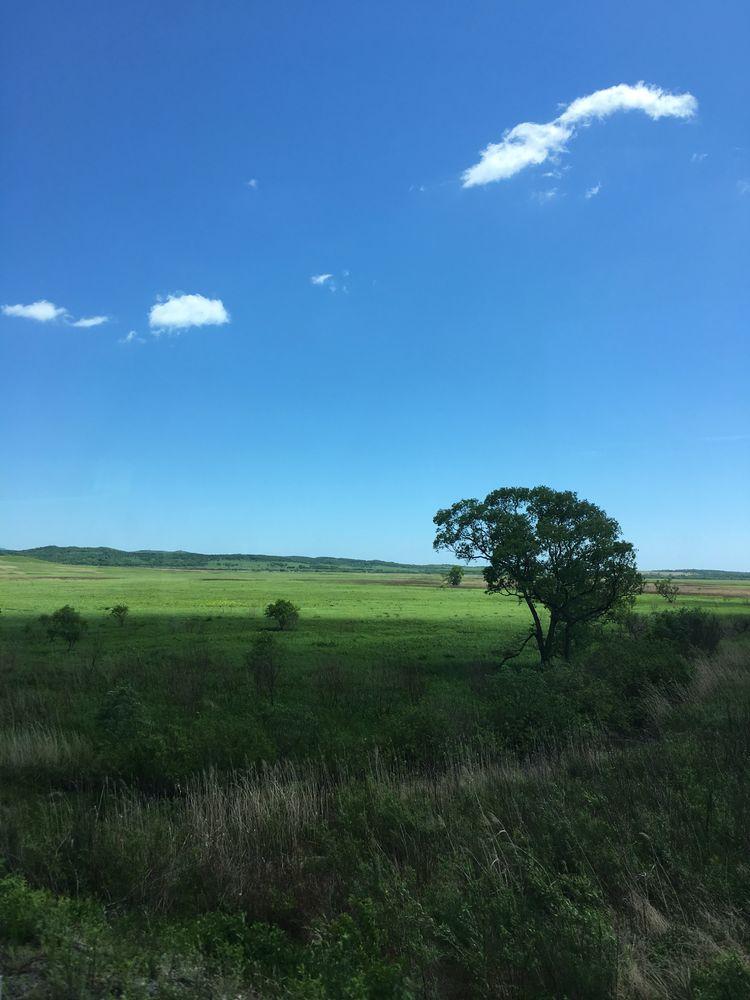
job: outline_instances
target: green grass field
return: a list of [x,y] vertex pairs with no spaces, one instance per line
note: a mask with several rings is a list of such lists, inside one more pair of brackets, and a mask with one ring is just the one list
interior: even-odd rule
[[[65,604],[71,604],[89,620],[92,630],[87,642],[99,632],[111,647],[152,649],[168,637],[169,642],[194,642],[198,636],[231,652],[242,646],[251,630],[262,623],[262,611],[269,601],[283,596],[302,608],[301,627],[286,638],[292,657],[317,656],[323,648],[370,663],[373,653],[409,657],[439,665],[458,655],[482,659],[496,656],[514,636],[526,628],[529,614],[515,599],[485,595],[481,579],[468,577],[459,588],[444,587],[441,576],[392,574],[244,572],[110,568],[64,565],[22,557],[0,556],[0,608],[6,629],[15,629]],[[699,606],[718,613],[750,613],[750,585],[744,580],[691,580],[677,607]],[[127,604],[131,618],[124,632],[107,619],[107,609],[116,604]],[[639,610],[648,611],[665,607],[660,597],[647,592],[639,601]]]
[[[525,608],[509,597],[487,596],[476,576],[451,589],[436,575],[75,567],[6,554],[0,558],[0,968],[9,998],[88,1000],[131,998],[327,1000],[618,999],[726,1000],[750,994],[747,862],[750,594],[747,581],[690,579],[673,608],[651,592],[637,599],[638,617],[592,632],[571,661],[540,668],[532,652],[499,669],[499,657],[528,627]],[[41,619],[67,603],[84,615],[87,631],[73,648],[50,638]],[[274,695],[258,686],[249,655],[259,637],[271,635],[279,672]],[[280,632],[262,614],[267,603],[285,597],[302,608],[297,628]],[[669,631],[682,612],[709,632]],[[107,612],[120,603],[130,608],[122,627]]]

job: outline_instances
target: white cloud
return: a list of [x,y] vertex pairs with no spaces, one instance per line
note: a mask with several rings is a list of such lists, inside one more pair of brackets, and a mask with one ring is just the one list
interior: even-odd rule
[[506,131],[500,143],[491,143],[480,154],[480,161],[465,171],[462,176],[463,187],[471,187],[509,178],[529,166],[538,165],[565,152],[568,141],[575,137],[577,128],[608,117],[619,111],[640,110],[654,120],[666,117],[691,118],[697,110],[697,100],[689,93],[674,95],[642,82],[635,85],[621,84],[598,91],[573,101],[551,122],[541,124],[530,122],[521,123]]
[[99,316],[85,317],[71,323],[72,326],[82,328],[89,328],[98,326],[108,322],[110,318],[107,316]]
[[708,157],[708,153],[704,152],[694,152],[691,156],[691,162],[697,163],[702,162]]
[[313,275],[310,277],[310,281],[313,285],[320,286],[326,285],[327,283],[332,282],[333,274],[327,273],[322,273],[320,274]]
[[746,179],[740,179],[737,183],[738,192],[742,196],[750,194],[750,179],[744,178]]
[[590,199],[597,196],[601,189],[601,182],[599,182],[586,190],[585,195],[585,199]]
[[209,299],[199,294],[187,294],[183,295],[169,295],[165,301],[155,303],[151,308],[149,314],[149,325],[154,331],[171,330],[176,331],[195,326],[222,325],[230,322],[230,317],[221,300],[217,299]]
[[20,304],[12,305],[2,305],[2,311],[4,315],[34,320],[40,322],[48,322],[53,321],[66,314],[66,310],[61,307],[57,307],[52,303],[46,300],[40,300],[27,305]]
[[126,336],[122,338],[120,338],[119,343],[127,344],[132,343],[143,343],[145,342],[144,338],[140,337],[135,330],[130,330]]
[[252,178],[246,181],[246,186],[252,189],[258,189],[258,182],[257,178]]

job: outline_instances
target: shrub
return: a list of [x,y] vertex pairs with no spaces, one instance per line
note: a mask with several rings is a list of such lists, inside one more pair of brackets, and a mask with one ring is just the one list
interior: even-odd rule
[[120,627],[124,626],[127,617],[129,613],[129,609],[127,605],[120,604],[111,608],[109,612],[110,616],[118,623]]
[[16,945],[37,942],[42,932],[43,923],[50,906],[50,895],[44,891],[30,888],[24,879],[15,875],[8,875],[0,879],[0,940],[6,943]]
[[718,647],[722,632],[720,620],[716,615],[699,608],[683,608],[678,611],[665,611],[654,615],[651,620],[651,634],[656,639],[668,640],[673,643],[685,654],[696,650],[707,653],[714,653]]
[[679,585],[673,582],[672,578],[667,578],[663,579],[657,579],[654,583],[655,592],[670,604],[675,603],[680,590]]
[[55,611],[51,616],[43,616],[39,619],[45,624],[48,637],[52,640],[60,638],[67,642],[69,651],[77,641],[79,641],[87,627],[87,623],[77,611],[68,604]]
[[285,630],[294,627],[298,622],[300,609],[290,601],[285,599],[279,599],[269,604],[265,609],[264,615],[269,618],[275,620],[280,630]]

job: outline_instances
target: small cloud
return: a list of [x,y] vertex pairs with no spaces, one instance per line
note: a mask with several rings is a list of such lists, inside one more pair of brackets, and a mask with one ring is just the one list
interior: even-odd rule
[[421,184],[419,185],[412,184],[409,188],[409,192],[418,192],[422,193],[426,191],[426,186]]
[[695,163],[699,163],[704,161],[707,157],[709,153],[703,152],[694,152],[691,156],[691,162]]
[[744,196],[750,194],[750,179],[746,178],[740,179],[737,183],[737,188],[740,196]]
[[258,189],[258,182],[257,178],[252,178],[245,182],[247,187],[253,189]]
[[151,307],[149,314],[149,325],[152,331],[180,331],[190,327],[212,325],[222,325],[230,322],[230,317],[221,300],[207,298],[199,294],[187,294],[185,295],[169,295],[165,301],[158,302]]
[[552,188],[542,191],[537,191],[532,194],[532,198],[540,204],[547,204],[557,197],[558,193],[558,188]]
[[130,330],[126,336],[122,338],[120,338],[118,342],[123,344],[138,343],[145,343],[144,338],[140,337],[135,330]]
[[322,274],[311,275],[310,280],[311,284],[315,286],[326,286],[335,291],[334,275],[330,273],[320,273]]
[[598,195],[601,189],[601,182],[599,182],[588,189],[587,189],[584,195],[586,199],[590,199]]
[[71,323],[70,325],[81,328],[89,328],[99,326],[108,322],[110,318],[107,316],[95,316],[91,317],[84,317]]
[[3,315],[33,320],[39,322],[48,322],[53,321],[65,315],[67,311],[62,307],[57,307],[52,303],[46,300],[40,300],[30,304],[3,305],[2,308]]
[[523,122],[506,131],[500,142],[488,144],[481,153],[479,162],[465,170],[462,176],[463,187],[481,186],[494,181],[508,179],[527,167],[555,159],[567,151],[567,143],[574,138],[579,127],[585,127],[621,111],[640,110],[654,121],[664,117],[691,118],[697,111],[697,101],[691,93],[671,94],[658,87],[641,82],[635,85],[621,84],[598,91],[573,101],[552,121],[545,123]]

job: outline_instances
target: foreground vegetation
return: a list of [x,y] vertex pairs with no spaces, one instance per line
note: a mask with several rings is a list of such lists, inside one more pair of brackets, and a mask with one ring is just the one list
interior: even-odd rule
[[[636,613],[591,631],[571,660],[538,667],[533,657],[498,666],[498,654],[525,624],[517,604],[466,585],[446,587],[440,577],[375,584],[365,579],[275,574],[205,580],[191,573],[53,567],[12,557],[0,587],[0,666],[4,695],[0,708],[0,857],[0,952],[6,996],[70,997],[523,998],[678,997],[712,1000],[750,995],[747,834],[750,824],[750,618],[746,597],[709,599],[687,594],[670,609],[655,595],[640,597]],[[68,603],[79,611],[89,627],[70,650],[38,620]],[[298,627],[281,630],[262,610],[280,598],[301,608]],[[272,656],[277,676],[273,692],[257,680],[257,656]]]

